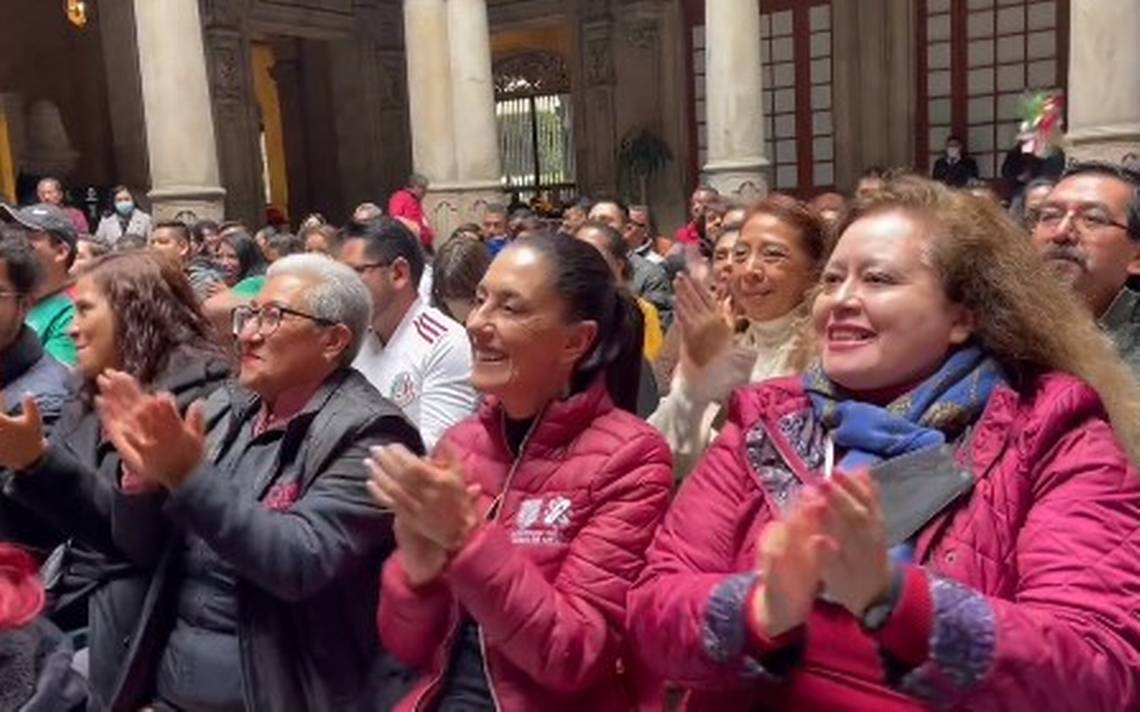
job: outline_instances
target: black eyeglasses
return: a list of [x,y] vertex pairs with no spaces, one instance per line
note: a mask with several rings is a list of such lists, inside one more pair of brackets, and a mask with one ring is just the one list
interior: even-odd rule
[[335,326],[337,322],[278,305],[270,304],[259,308],[255,308],[247,305],[237,306],[232,310],[231,329],[234,336],[239,336],[248,324],[254,322],[256,329],[256,333],[266,337],[272,335],[279,327],[284,317],[289,316],[306,319],[322,326]]

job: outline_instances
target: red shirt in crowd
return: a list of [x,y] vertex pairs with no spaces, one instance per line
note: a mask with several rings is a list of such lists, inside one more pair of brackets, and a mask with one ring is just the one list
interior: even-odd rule
[[681,244],[699,244],[700,236],[695,222],[691,222],[675,231],[674,241]]
[[405,188],[394,193],[389,200],[388,212],[391,217],[401,217],[411,221],[419,226],[421,242],[426,246],[430,247],[433,242],[434,234],[424,214],[420,200],[409,189]]

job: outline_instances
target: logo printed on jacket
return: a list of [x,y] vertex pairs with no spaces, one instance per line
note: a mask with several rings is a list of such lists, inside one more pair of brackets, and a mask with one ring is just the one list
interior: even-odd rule
[[567,543],[563,531],[570,524],[572,511],[572,501],[564,496],[555,496],[546,501],[542,497],[525,499],[520,505],[515,518],[515,527],[510,533],[512,543],[522,545],[563,545]]

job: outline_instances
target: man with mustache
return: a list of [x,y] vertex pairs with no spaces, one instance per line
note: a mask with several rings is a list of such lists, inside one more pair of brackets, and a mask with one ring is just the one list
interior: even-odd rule
[[1129,278],[1140,276],[1140,171],[1108,162],[1082,162],[1071,165],[1040,208],[1033,232],[1033,241],[1060,277],[1067,281],[1085,302],[1102,327],[1112,338],[1122,357],[1140,374],[1140,294],[1128,287]]

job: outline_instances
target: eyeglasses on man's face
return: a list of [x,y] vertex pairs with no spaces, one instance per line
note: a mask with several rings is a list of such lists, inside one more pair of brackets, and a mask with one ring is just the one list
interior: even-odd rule
[[1095,206],[1067,208],[1059,205],[1045,205],[1027,214],[1029,224],[1035,226],[1039,225],[1051,230],[1057,229],[1066,218],[1071,216],[1071,222],[1076,229],[1085,234],[1099,232],[1113,227],[1128,230],[1127,224],[1114,220],[1110,214],[1103,208]]
[[234,336],[240,336],[252,322],[256,333],[266,338],[276,332],[285,318],[290,317],[308,320],[323,326],[334,326],[337,322],[319,317],[276,304],[269,304],[261,307],[255,307],[244,305],[236,307],[232,310],[231,328]]

